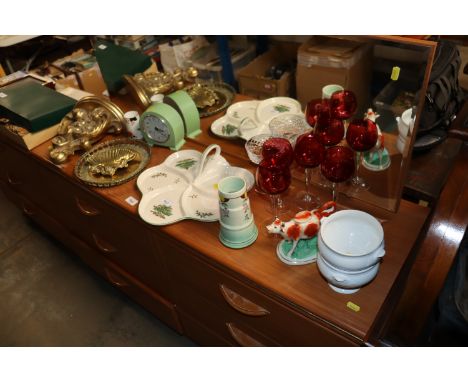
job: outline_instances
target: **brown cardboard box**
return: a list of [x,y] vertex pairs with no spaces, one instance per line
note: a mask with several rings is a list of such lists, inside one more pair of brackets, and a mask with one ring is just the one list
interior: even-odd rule
[[72,73],[64,68],[63,64],[69,61],[77,60],[79,57],[84,55],[86,53],[81,49],[69,56],[63,57],[47,67],[48,75],[49,77],[54,79],[57,89],[62,89],[67,87],[71,87],[83,90],[98,96],[108,96],[108,91],[97,62],[81,71]]
[[371,61],[372,57],[370,48],[359,42],[319,36],[312,38],[300,46],[298,53],[298,60],[296,78],[296,84],[297,98],[304,108],[311,99],[321,98],[323,86],[330,84],[338,84],[348,90],[352,90],[356,94],[359,106],[370,102]]
[[94,66],[81,72],[77,73],[79,85],[80,89],[91,93],[98,96],[109,96],[106,85],[103,78],[98,64],[96,63]]
[[259,56],[243,68],[239,70],[238,77],[240,93],[259,99],[263,99],[278,96],[282,96],[295,97],[295,91],[294,72],[288,71],[282,74],[281,79],[275,79],[266,77],[268,70],[275,65],[292,63],[296,59],[298,45],[294,44],[289,45],[276,46],[264,54]]

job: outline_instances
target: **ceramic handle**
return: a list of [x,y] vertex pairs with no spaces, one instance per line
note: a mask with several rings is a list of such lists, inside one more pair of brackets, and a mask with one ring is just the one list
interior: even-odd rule
[[12,177],[12,176],[8,171],[7,176],[7,180],[10,185],[15,186],[20,186],[22,183],[19,181],[14,179],[14,177]]
[[251,316],[264,316],[269,314],[270,312],[264,308],[256,304],[233,291],[224,285],[220,283],[219,287],[222,294],[227,303],[236,310],[243,314]]
[[382,258],[385,254],[386,253],[384,249],[380,249],[376,254],[376,258]]
[[75,197],[75,201],[78,209],[83,215],[90,216],[95,216],[100,214],[100,211],[88,205],[77,197]]
[[333,274],[333,278],[338,282],[342,282],[346,281],[346,278],[341,277],[334,275]]
[[122,278],[121,278],[109,269],[107,268],[105,268],[105,273],[108,280],[115,286],[121,287],[128,286],[128,283]]
[[244,346],[252,347],[255,346],[257,347],[262,346],[266,346],[260,342],[244,332],[240,329],[236,327],[233,323],[226,323],[227,326],[230,334],[239,345]]
[[100,239],[94,234],[92,234],[92,236],[97,247],[100,251],[106,254],[111,254],[116,252],[117,250],[111,245],[101,239]]
[[220,146],[216,144],[211,144],[213,145],[208,146],[203,153],[200,162],[197,177],[198,178],[203,172],[204,171],[208,156],[211,151],[215,150],[215,155],[214,153],[213,158],[218,157],[220,154],[221,150]]

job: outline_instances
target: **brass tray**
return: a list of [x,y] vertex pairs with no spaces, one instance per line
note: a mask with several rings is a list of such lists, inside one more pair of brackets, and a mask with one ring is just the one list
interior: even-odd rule
[[127,138],[123,139],[117,139],[104,142],[96,146],[81,156],[76,165],[74,171],[76,177],[86,184],[98,187],[110,187],[122,184],[139,174],[146,166],[151,156],[151,149],[145,142],[132,139]]
[[[234,88],[228,84],[220,82],[221,83],[202,83],[200,84],[214,91],[217,97],[217,101],[211,106],[207,106],[203,108],[199,109],[200,117],[205,117],[213,115],[218,113],[225,109],[231,105],[234,99],[236,93]],[[184,89],[190,96],[190,89],[198,84],[194,84]]]

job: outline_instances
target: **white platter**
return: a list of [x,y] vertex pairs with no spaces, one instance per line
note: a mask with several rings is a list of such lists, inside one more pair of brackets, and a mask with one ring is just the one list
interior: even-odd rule
[[263,100],[259,103],[256,110],[256,118],[259,122],[267,124],[272,118],[283,112],[298,114],[302,112],[301,105],[298,101],[292,98],[286,97],[274,97]]

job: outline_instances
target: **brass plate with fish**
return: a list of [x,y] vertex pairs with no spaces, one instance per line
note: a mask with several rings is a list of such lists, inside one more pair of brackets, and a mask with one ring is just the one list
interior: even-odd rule
[[207,117],[218,113],[230,106],[234,99],[235,95],[235,89],[228,84],[220,82],[218,83],[197,83],[184,89],[194,100],[199,110],[200,117]]
[[140,173],[146,166],[150,158],[151,153],[151,149],[145,142],[137,140],[125,138],[126,139],[117,139],[104,142],[96,146],[81,156],[76,165],[74,170],[75,176],[83,182],[89,185],[99,187],[109,187],[119,185],[126,182]]

